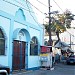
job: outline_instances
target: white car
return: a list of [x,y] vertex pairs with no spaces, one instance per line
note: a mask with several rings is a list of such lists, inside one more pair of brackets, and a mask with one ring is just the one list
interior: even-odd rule
[[8,72],[5,70],[0,70],[0,75],[8,75]]
[[0,75],[9,75],[10,73],[10,68],[6,66],[0,65]]

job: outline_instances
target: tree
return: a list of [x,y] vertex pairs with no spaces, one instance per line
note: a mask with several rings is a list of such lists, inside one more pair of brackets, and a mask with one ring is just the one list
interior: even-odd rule
[[[66,31],[67,28],[71,28],[71,23],[73,19],[74,21],[74,15],[70,12],[72,11],[66,10],[64,13],[60,14],[55,14],[55,15],[51,17],[51,32],[56,33],[56,34],[58,38],[58,40],[60,40],[59,33],[64,33],[62,32]],[[43,25],[45,25],[46,32],[49,34],[49,24],[48,23]]]
[[74,20],[74,15],[68,10],[67,10],[64,12],[65,16],[65,20],[66,28],[71,28],[71,21]]

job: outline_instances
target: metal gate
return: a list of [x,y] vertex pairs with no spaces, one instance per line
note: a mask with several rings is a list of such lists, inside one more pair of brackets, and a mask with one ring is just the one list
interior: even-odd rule
[[22,41],[14,40],[13,45],[13,62],[12,66],[13,70],[18,70],[25,69],[25,49],[26,43]]

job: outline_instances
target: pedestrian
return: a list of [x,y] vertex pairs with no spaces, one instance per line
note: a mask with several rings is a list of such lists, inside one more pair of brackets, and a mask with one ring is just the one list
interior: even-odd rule
[[58,52],[55,56],[55,63],[57,64],[60,60],[60,58]]
[[55,59],[55,55],[56,54],[52,53],[52,64],[54,67]]
[[54,56],[52,51],[51,53],[51,69],[49,70],[54,70]]

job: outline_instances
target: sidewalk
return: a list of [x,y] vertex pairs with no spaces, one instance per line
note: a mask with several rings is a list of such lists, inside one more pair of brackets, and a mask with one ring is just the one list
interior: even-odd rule
[[57,65],[56,63],[53,70],[48,70],[44,68],[43,70],[42,68],[38,70],[32,70],[23,72],[19,72],[11,75],[75,75],[75,66],[63,64],[64,63],[58,63]]

